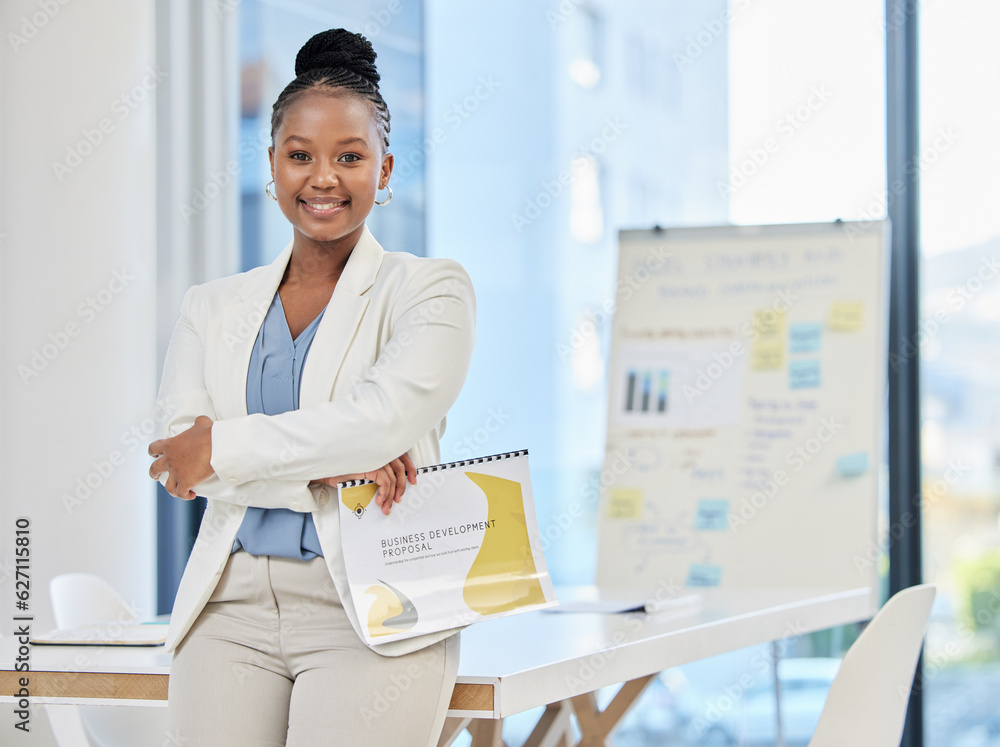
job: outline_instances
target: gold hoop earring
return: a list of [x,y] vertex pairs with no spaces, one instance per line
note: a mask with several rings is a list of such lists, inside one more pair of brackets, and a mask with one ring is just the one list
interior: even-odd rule
[[388,190],[388,195],[384,201],[380,202],[377,200],[373,201],[376,205],[383,206],[389,203],[393,196],[393,192],[390,186],[386,185],[386,189]]
[[265,192],[270,199],[274,201],[278,201],[277,200],[276,196],[271,192],[270,188],[272,184],[274,184],[273,178],[265,187]]

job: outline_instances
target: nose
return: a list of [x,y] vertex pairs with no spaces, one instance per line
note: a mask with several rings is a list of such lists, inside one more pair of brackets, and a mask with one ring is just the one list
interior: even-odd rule
[[317,187],[322,188],[332,188],[337,186],[339,182],[336,167],[332,164],[318,163],[313,175],[314,181]]

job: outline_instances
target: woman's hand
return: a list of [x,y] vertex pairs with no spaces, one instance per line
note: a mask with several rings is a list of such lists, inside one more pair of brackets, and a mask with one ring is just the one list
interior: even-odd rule
[[375,503],[385,515],[389,515],[392,505],[400,502],[408,481],[415,486],[417,472],[416,468],[408,454],[404,454],[383,467],[373,471],[325,478],[311,482],[310,484],[323,484],[333,487],[344,481],[367,479],[375,482],[377,486],[377,491],[375,495]]
[[212,420],[206,416],[198,416],[191,427],[178,435],[152,442],[148,448],[148,454],[155,458],[149,470],[149,476],[158,481],[162,473],[169,473],[165,485],[167,491],[170,495],[187,500],[195,499],[196,495],[192,488],[215,474],[211,464],[212,445],[211,438]]

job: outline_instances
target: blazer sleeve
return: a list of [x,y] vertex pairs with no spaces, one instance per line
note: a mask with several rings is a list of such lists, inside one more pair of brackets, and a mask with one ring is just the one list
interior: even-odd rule
[[[157,398],[158,410],[166,415],[157,438],[174,436],[190,428],[198,416],[205,415],[218,423],[213,403],[205,384],[205,344],[194,323],[192,309],[198,286],[192,286],[185,295],[179,318],[172,333],[165,358],[163,374]],[[319,508],[315,493],[322,488],[309,488],[307,480],[294,480],[272,479],[248,481],[239,485],[228,485],[214,475],[196,487],[197,494],[207,498],[236,504],[266,508],[290,508],[301,511],[311,511]],[[165,486],[169,473],[163,473],[158,481]]]
[[[263,480],[278,471],[282,481],[306,481],[329,476],[377,469],[410,449],[443,419],[461,391],[470,365],[475,336],[475,297],[471,281],[462,266],[453,260],[437,259],[422,264],[391,301],[391,334],[375,363],[344,392],[323,403],[271,416],[256,414],[217,421],[212,428],[212,465],[222,485],[239,486]],[[280,470],[275,468],[280,453]]]

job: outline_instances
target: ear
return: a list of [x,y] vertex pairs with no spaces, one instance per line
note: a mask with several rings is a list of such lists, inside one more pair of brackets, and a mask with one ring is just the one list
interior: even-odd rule
[[268,152],[270,168],[271,179],[274,180],[274,149],[273,145],[268,147]]
[[394,157],[392,153],[388,153],[383,156],[378,183],[380,189],[381,188],[387,185],[390,178],[394,163]]

